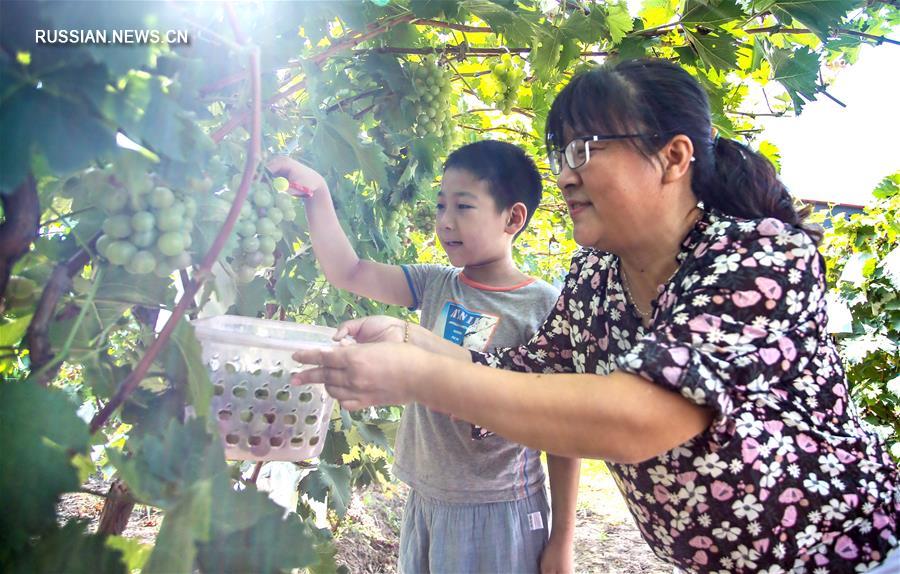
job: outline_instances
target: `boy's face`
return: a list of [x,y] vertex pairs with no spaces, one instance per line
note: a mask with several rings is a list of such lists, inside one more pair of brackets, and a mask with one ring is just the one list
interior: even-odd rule
[[444,172],[438,197],[435,227],[440,242],[453,266],[460,267],[483,264],[504,256],[513,237],[508,228],[510,209],[498,210],[495,201],[489,192],[488,182],[477,178],[466,169],[450,168]]

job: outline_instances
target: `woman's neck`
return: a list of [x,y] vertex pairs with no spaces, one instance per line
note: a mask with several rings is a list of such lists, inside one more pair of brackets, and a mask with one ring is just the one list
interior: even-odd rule
[[694,206],[682,217],[678,218],[668,225],[662,222],[652,239],[626,253],[619,254],[621,270],[625,277],[631,297],[641,310],[652,309],[652,302],[658,295],[658,287],[668,282],[680,266],[677,259],[684,238],[693,228],[702,215],[702,211]]

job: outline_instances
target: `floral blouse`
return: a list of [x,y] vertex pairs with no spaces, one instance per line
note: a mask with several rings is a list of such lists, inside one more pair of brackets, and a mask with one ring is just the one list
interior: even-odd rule
[[[678,258],[680,269],[660,291],[650,328],[644,328],[622,289],[618,257],[586,248],[575,256],[562,293],[551,315],[527,345],[486,354],[472,352],[473,360],[496,367],[527,372],[608,374],[616,370],[636,374],[715,411],[710,429],[668,452],[639,464],[608,464],[645,539],[659,557],[689,572],[864,572],[881,563],[889,551],[898,546],[897,525],[900,508],[900,475],[879,438],[862,428],[851,401],[839,357],[826,326],[824,263],[811,239],[804,232],[774,219],[743,220],[708,211],[684,240]],[[597,396],[603,398],[602,381],[598,381]]]

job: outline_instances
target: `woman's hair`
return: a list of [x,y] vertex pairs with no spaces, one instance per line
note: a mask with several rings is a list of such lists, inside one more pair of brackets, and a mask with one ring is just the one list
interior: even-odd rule
[[773,166],[767,159],[739,142],[714,135],[707,96],[700,83],[678,65],[659,59],[635,59],[602,66],[576,75],[554,100],[546,122],[546,143],[548,150],[561,149],[567,142],[562,141],[565,128],[573,135],[646,134],[642,137],[630,139],[639,150],[648,157],[658,152],[674,135],[683,134],[691,139],[694,149],[692,190],[706,208],[714,208],[728,215],[749,219],[772,217],[803,229],[817,241],[822,237],[819,228],[805,225],[804,220],[810,211],[808,207],[798,212],[788,191],[778,178]]

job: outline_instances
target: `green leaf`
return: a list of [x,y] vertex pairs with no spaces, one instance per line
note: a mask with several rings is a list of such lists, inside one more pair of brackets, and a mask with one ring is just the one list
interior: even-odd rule
[[324,462],[320,462],[318,468],[303,478],[300,483],[300,488],[314,499],[323,502],[330,496],[332,506],[340,518],[344,516],[350,503],[350,486],[351,470],[345,465],[334,465]]
[[815,33],[823,41],[827,40],[829,29],[839,24],[846,13],[864,4],[865,3],[858,0],[780,0],[773,3],[770,9],[775,13],[786,13],[792,18],[802,23]]
[[[360,124],[347,114],[334,112],[322,119],[316,131],[316,141],[327,150],[323,157],[328,165],[332,162],[340,162],[341,169],[345,174],[360,168],[368,179],[377,183],[383,187],[387,185],[387,173],[385,167],[386,159],[379,145],[368,143],[360,143]],[[355,159],[357,163],[347,163],[351,158]]]
[[389,452],[391,451],[390,445],[385,436],[383,430],[376,425],[367,423],[363,423],[357,422],[354,427],[364,441],[377,445]]
[[128,439],[129,457],[112,450],[107,451],[108,456],[119,472],[121,477],[140,501],[167,509],[177,504],[194,483],[218,474],[227,475],[223,449],[219,438],[210,435],[206,432],[204,419],[194,419],[182,425],[176,420],[171,420],[163,435],[149,435]]
[[345,432],[331,429],[326,436],[325,442],[322,453],[320,455],[320,459],[332,464],[339,465],[343,464],[343,455],[349,453],[350,449]]
[[5,318],[0,318],[0,347],[12,347],[18,345],[22,338],[26,332],[32,318],[33,314],[30,314],[9,320]]
[[86,574],[124,574],[128,571],[123,561],[123,555],[121,551],[106,545],[104,535],[87,535],[87,526],[85,522],[71,521],[61,528],[55,528],[35,541],[34,545],[29,547],[25,555],[14,561],[4,571],[20,574],[47,573]]
[[680,20],[683,25],[702,25],[706,27],[718,27],[731,21],[742,19],[745,15],[741,7],[733,0],[687,0],[683,16]]
[[0,385],[0,451],[3,455],[0,459],[0,522],[0,563],[10,553],[20,551],[29,538],[55,527],[55,506],[61,494],[76,489],[79,484],[77,470],[69,461],[70,452],[86,452],[89,440],[87,425],[76,415],[75,408],[61,391],[23,382],[11,382]]
[[211,481],[203,480],[195,483],[184,493],[176,503],[167,510],[152,552],[146,564],[142,570],[142,574],[167,574],[177,572],[191,572],[194,568],[197,541],[203,542],[209,539],[210,529],[210,508],[212,503],[211,488]]
[[573,37],[585,43],[596,43],[599,39],[599,31],[590,17],[579,10],[575,10],[569,16],[563,24],[562,29],[567,36]]
[[4,146],[4,153],[0,154],[0,190],[12,190],[23,180],[31,163],[30,154],[41,154],[46,158],[50,168],[57,174],[66,174],[85,166],[92,160],[115,148],[115,133],[88,105],[50,92],[50,87],[37,87],[30,85],[18,89],[0,104],[0,141],[16,143]]
[[173,332],[168,343],[163,361],[166,366],[166,372],[171,379],[186,383],[188,393],[189,402],[194,408],[195,414],[202,418],[206,417],[212,395],[212,384],[207,370],[202,361],[202,348],[195,335],[193,326],[188,323],[186,319],[182,318]]
[[815,95],[818,90],[817,81],[819,69],[819,56],[805,47],[792,51],[773,47],[768,57],[773,71],[773,80],[780,82],[787,91],[793,102],[796,112],[800,113],[804,104],[815,99]]
[[501,35],[512,45],[527,45],[537,35],[538,31],[536,24],[519,13],[489,0],[460,0],[459,5],[460,9],[470,12],[483,20],[493,29],[494,33]]
[[109,265],[104,274],[96,294],[96,301],[120,303],[127,306],[134,305],[142,305],[153,307],[163,304],[173,304],[175,295],[175,289],[168,278],[159,278],[154,275],[146,276],[141,276],[140,280],[136,280],[136,276],[129,273],[122,267]]
[[255,277],[254,279],[237,290],[237,297],[235,303],[235,307],[237,314],[250,317],[258,317],[265,309],[265,304],[269,297],[269,293],[266,279],[262,277]]
[[122,558],[127,571],[140,570],[145,564],[153,549],[152,545],[140,543],[137,539],[120,536],[111,535],[106,538],[106,546],[122,553]]
[[530,60],[535,72],[539,76],[546,76],[555,68],[560,59],[560,35],[559,30],[554,30],[548,33],[542,31],[534,40],[534,48],[530,55]]
[[609,32],[609,35],[614,45],[620,44],[627,34],[634,29],[634,21],[628,12],[628,8],[626,2],[619,2],[615,4],[607,7],[606,22],[606,26]]
[[720,29],[710,33],[699,33],[683,27],[686,38],[700,59],[706,67],[726,71],[737,67],[737,48],[734,37]]
[[322,561],[317,538],[324,538],[314,531],[296,515],[289,515],[282,520],[283,509],[268,501],[277,512],[267,514],[247,529],[217,536],[208,542],[198,545],[198,564],[202,572],[231,573],[239,574],[248,572],[274,574],[306,567]]

